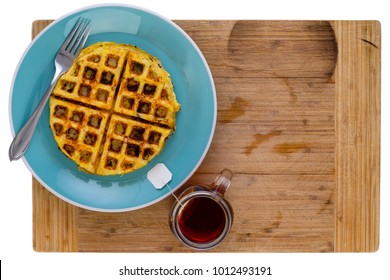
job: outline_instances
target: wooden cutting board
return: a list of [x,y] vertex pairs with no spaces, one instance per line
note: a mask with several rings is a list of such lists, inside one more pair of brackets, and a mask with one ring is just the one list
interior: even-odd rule
[[[226,195],[235,210],[234,224],[226,241],[212,252],[366,252],[378,250],[379,238],[380,107],[381,34],[379,21],[205,21],[181,20],[175,22],[187,32],[198,45],[208,62],[215,80],[218,102],[218,117],[214,140],[204,161],[187,185],[197,182],[209,183],[225,166],[235,173],[231,187]],[[177,241],[170,232],[168,218],[173,198],[168,198],[147,208],[125,213],[99,213],[78,208],[54,197],[33,178],[33,247],[37,251],[128,252],[192,252]],[[37,35],[50,21],[40,20],[33,23],[33,36]]]

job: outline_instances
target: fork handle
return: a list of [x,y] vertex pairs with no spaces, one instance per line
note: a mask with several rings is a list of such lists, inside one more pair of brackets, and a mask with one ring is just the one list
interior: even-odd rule
[[32,114],[28,120],[22,128],[17,134],[14,138],[9,148],[9,158],[11,161],[20,159],[26,151],[30,143],[34,133],[37,124],[39,120],[45,106],[55,85],[56,85],[57,81],[63,72],[56,72],[50,85]]

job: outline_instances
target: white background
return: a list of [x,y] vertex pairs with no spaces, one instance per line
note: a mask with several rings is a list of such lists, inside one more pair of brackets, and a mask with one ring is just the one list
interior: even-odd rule
[[[140,6],[154,11],[170,19],[323,19],[359,19],[380,20],[382,28],[382,93],[381,97],[382,109],[381,148],[381,216],[380,249],[377,253],[329,254],[191,254],[125,254],[35,253],[32,248],[32,212],[31,175],[22,161],[10,163],[8,159],[8,148],[12,139],[8,113],[9,93],[14,71],[23,53],[31,40],[31,22],[37,19],[55,19],[82,7],[110,1],[69,0],[49,1],[34,0],[25,2],[12,0],[1,7],[0,80],[0,117],[1,123],[0,152],[1,178],[3,182],[0,187],[0,258],[2,262],[2,279],[111,279],[138,279],[138,277],[119,276],[118,270],[124,266],[133,267],[151,265],[155,267],[159,265],[168,268],[176,265],[183,268],[190,267],[202,267],[211,269],[213,265],[219,266],[234,265],[271,266],[274,275],[268,279],[323,279],[348,277],[348,279],[390,279],[390,270],[388,263],[390,257],[389,178],[389,150],[388,146],[389,136],[387,123],[390,110],[386,109],[389,104],[389,79],[387,79],[389,63],[388,51],[390,18],[383,1],[304,1],[300,0],[290,1],[251,1],[247,0],[225,1],[200,0],[192,1],[147,1],[123,0],[122,3]],[[212,279],[217,276],[206,276],[197,279]],[[252,279],[260,277],[251,276],[247,278]],[[240,277],[229,276],[235,279]]]

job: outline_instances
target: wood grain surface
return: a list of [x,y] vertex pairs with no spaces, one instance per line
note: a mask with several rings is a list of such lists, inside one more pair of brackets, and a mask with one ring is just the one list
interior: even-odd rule
[[[234,224],[226,241],[212,252],[366,252],[379,250],[379,179],[380,127],[380,60],[381,56],[380,23],[375,21],[205,21],[181,20],[175,22],[192,37],[203,53],[212,71],[217,92],[218,106],[217,124],[214,138],[206,158],[186,186],[196,182],[209,183],[225,166],[236,173],[226,198],[232,204],[235,214]],[[53,196],[33,178],[33,246],[36,251],[87,252],[194,252],[179,243],[171,234],[168,223],[169,212],[173,202],[172,196],[145,209],[121,213],[99,213],[75,207]],[[36,36],[50,21],[38,20],[33,23],[32,36]]]

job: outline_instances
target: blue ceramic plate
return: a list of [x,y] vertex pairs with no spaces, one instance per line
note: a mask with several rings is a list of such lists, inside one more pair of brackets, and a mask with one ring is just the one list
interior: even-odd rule
[[146,177],[147,172],[159,162],[164,163],[174,175],[169,185],[173,189],[180,187],[197,169],[207,152],[213,136],[216,122],[216,95],[211,73],[203,56],[198,48],[188,35],[172,22],[152,12],[131,6],[115,5],[90,7],[76,11],[57,20],[50,25],[34,39],[24,54],[17,68],[11,90],[10,103],[10,116],[12,133],[19,131],[30,115],[51,81],[54,71],[54,58],[57,51],[76,21],[78,17],[91,18],[93,28],[86,45],[101,41],[111,41],[136,45],[160,59],[164,67],[170,74],[181,109],[177,115],[176,131],[167,142],[162,152],[151,161],[147,166],[132,173],[121,176],[103,176],[91,175],[79,171],[75,163],[70,160],[58,149],[49,126],[49,106],[46,107],[38,124],[30,146],[24,157],[24,161],[35,177],[50,191],[59,197],[75,205],[92,210],[108,212],[115,212],[133,210],[153,204],[170,195],[168,187],[157,191]]

